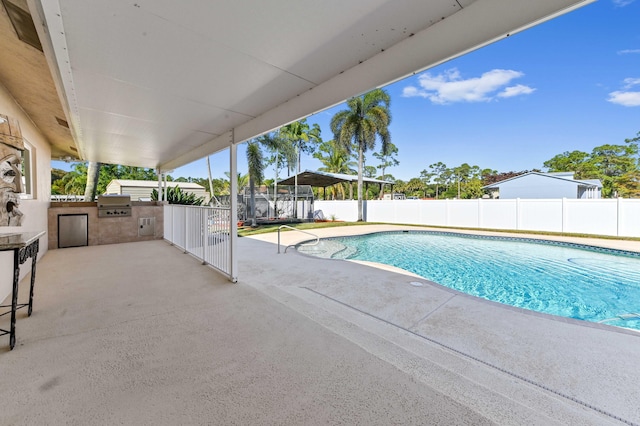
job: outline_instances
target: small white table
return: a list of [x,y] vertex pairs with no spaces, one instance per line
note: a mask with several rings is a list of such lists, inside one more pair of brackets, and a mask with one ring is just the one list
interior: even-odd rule
[[[39,250],[39,238],[45,234],[44,230],[39,232],[23,232],[3,234],[0,233],[0,251],[14,251],[13,276],[12,301],[10,305],[0,305],[0,308],[11,308],[10,310],[0,314],[0,316],[11,314],[10,330],[0,329],[0,336],[9,334],[10,338],[10,349],[12,350],[15,345],[15,335],[16,313],[17,310],[28,306],[28,317],[32,313],[37,254]],[[27,303],[18,304],[18,289],[20,274],[20,265],[26,262],[28,258],[32,258],[31,269],[31,276],[29,302]]]

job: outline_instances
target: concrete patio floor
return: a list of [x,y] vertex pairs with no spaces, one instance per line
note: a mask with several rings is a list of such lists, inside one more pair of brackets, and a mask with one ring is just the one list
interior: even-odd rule
[[[640,372],[640,333],[528,312],[469,297],[402,273],[352,262],[309,258],[293,250],[277,255],[275,233],[239,240],[239,282],[233,285],[215,271],[163,241],[51,250],[38,264],[33,316],[19,310],[16,349],[8,351],[8,338],[0,339],[1,424],[383,424],[581,424],[640,424]],[[317,230],[323,236],[389,228],[365,226]],[[286,244],[308,239],[304,234],[282,233]],[[624,249],[637,249],[638,243],[623,242]],[[409,283],[417,280],[425,284],[420,288]]]

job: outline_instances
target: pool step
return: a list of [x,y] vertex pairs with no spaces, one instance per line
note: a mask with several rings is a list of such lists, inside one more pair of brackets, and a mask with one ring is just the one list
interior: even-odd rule
[[615,317],[602,320],[598,321],[599,323],[603,323],[620,320],[627,320],[640,319],[640,313],[629,313],[625,314],[621,314]]
[[298,246],[297,249],[299,252],[323,258],[346,259],[357,252],[357,249],[352,247],[348,247],[341,243],[331,240],[320,240],[319,244],[312,246]]

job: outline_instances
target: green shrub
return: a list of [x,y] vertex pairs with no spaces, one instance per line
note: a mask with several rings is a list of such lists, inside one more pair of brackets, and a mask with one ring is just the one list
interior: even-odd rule
[[[174,187],[170,187],[166,189],[166,199],[169,204],[190,205],[194,205],[198,206],[202,205],[204,201],[204,197],[198,197],[193,193],[188,192],[184,192],[178,185]],[[157,189],[153,189],[151,195],[151,199],[154,201],[158,201],[158,193]]]

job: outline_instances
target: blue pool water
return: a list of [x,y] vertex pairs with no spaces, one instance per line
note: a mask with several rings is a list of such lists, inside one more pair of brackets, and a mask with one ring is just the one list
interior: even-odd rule
[[323,239],[318,246],[298,246],[301,252],[330,258],[363,260],[386,264],[401,268],[443,285],[475,296],[518,307],[561,316],[640,330],[640,255],[628,252],[593,248],[572,244],[548,242],[542,243],[519,238],[463,236],[451,233],[418,231],[381,233],[350,237]]

